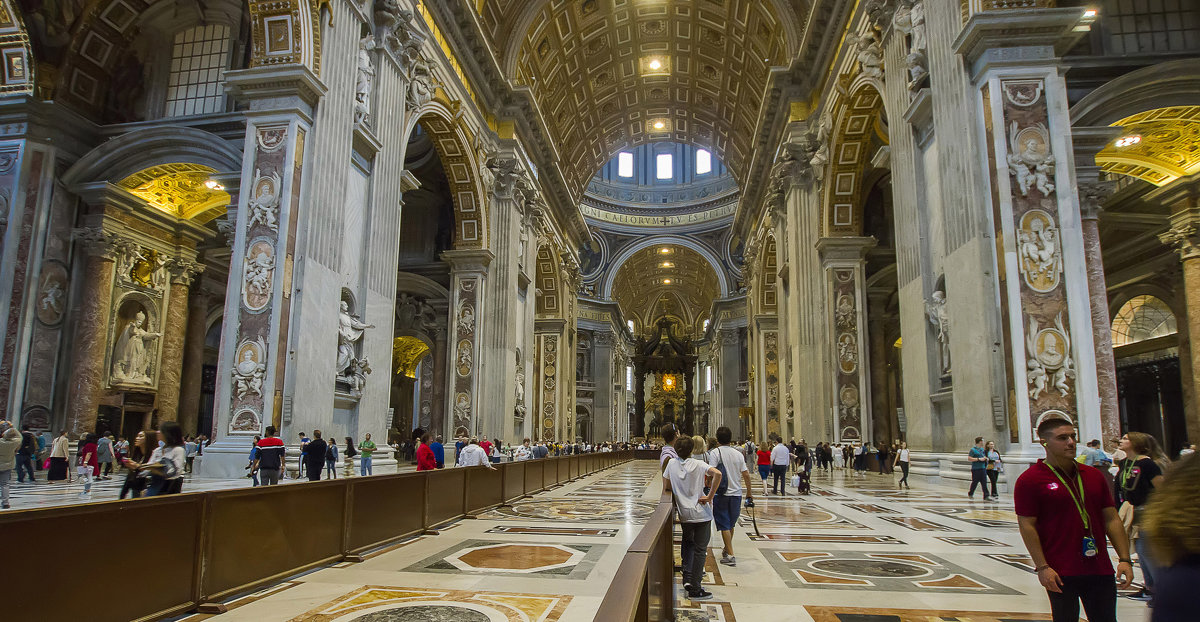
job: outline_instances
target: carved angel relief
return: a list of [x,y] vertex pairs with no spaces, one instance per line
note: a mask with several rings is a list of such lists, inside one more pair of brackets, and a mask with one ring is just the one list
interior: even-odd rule
[[1062,261],[1059,232],[1051,215],[1042,210],[1035,209],[1027,212],[1021,217],[1020,226],[1017,232],[1020,269],[1026,283],[1031,288],[1039,292],[1047,292],[1053,290],[1060,281],[1062,269]]
[[256,225],[260,224],[274,232],[278,232],[277,214],[281,198],[281,179],[279,173],[273,171],[268,175],[263,175],[260,170],[256,170],[252,197],[248,200],[249,216],[247,227],[251,229]]
[[1010,150],[1007,159],[1010,174],[1015,177],[1018,189],[1022,196],[1028,196],[1030,188],[1035,187],[1045,196],[1052,194],[1055,189],[1052,179],[1055,172],[1055,159],[1051,151],[1049,136],[1046,126],[1040,123],[1021,129],[1014,120],[1010,126],[1009,136]]
[[1027,378],[1030,400],[1037,400],[1046,390],[1055,389],[1064,397],[1068,397],[1071,389],[1067,381],[1075,377],[1070,338],[1061,313],[1056,316],[1054,326],[1040,329],[1036,318],[1030,318],[1026,337],[1027,359]]

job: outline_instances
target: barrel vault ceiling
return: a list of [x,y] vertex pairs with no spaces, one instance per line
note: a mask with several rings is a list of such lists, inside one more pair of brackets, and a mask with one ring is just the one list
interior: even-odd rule
[[613,282],[613,296],[625,318],[635,319],[640,327],[651,326],[664,312],[677,316],[694,328],[697,320],[710,309],[712,302],[720,295],[720,286],[716,272],[706,259],[698,253],[685,247],[667,244],[645,248],[633,254],[619,267]]
[[578,196],[598,169],[619,150],[642,143],[663,140],[689,142],[714,150],[742,182],[746,176],[772,68],[787,67],[798,54],[810,0],[480,0],[478,7],[482,26],[505,76],[517,86],[530,89],[561,155],[560,167],[573,196]]

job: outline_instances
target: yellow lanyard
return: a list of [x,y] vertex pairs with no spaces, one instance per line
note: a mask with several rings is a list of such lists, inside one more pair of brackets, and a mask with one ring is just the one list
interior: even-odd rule
[[1078,485],[1078,497],[1075,490],[1059,473],[1057,469],[1048,463],[1044,463],[1052,472],[1067,490],[1072,499],[1083,522],[1085,530],[1090,533],[1090,521],[1084,505],[1084,489],[1078,467],[1076,470],[1076,481]]

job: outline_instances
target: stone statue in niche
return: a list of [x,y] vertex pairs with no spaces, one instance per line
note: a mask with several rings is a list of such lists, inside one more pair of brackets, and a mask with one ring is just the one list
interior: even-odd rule
[[951,370],[950,357],[948,312],[946,306],[945,292],[939,290],[933,293],[930,300],[926,302],[926,316],[937,332],[937,340],[940,346],[941,370],[943,374],[949,374]]
[[149,347],[147,342],[161,337],[161,333],[153,332],[148,324],[146,313],[138,303],[130,303],[136,310],[132,319],[125,325],[118,338],[112,359],[112,379],[116,382],[128,384],[152,384],[150,369],[153,363],[153,348]]
[[370,53],[375,49],[376,45],[374,38],[368,35],[360,40],[357,58],[357,77],[355,95],[354,118],[356,124],[365,124],[370,116],[370,101],[375,73],[374,64]]
[[260,170],[256,170],[252,194],[248,202],[249,213],[248,228],[251,229],[257,225],[261,225],[274,232],[278,232],[277,212],[281,199],[281,179],[279,173],[273,171],[268,175],[263,175]]
[[1014,120],[1010,126],[1009,136],[1010,150],[1007,159],[1010,174],[1015,176],[1018,188],[1022,196],[1027,196],[1031,187],[1036,187],[1044,196],[1048,196],[1054,192],[1055,186],[1051,180],[1055,170],[1055,159],[1051,151],[1047,128],[1041,123],[1018,130],[1018,124]]
[[865,34],[848,37],[849,42],[857,45],[857,59],[860,64],[863,74],[869,77],[881,80],[884,78],[883,69],[883,50],[878,38],[873,29],[869,29]]
[[1030,400],[1037,400],[1043,392],[1050,388],[1057,390],[1063,398],[1071,394],[1068,380],[1075,377],[1071,348],[1071,342],[1061,312],[1056,316],[1054,326],[1039,330],[1039,324],[1036,318],[1030,317],[1026,338],[1027,360],[1027,378]]
[[517,421],[523,421],[526,413],[525,378],[525,374],[522,354],[520,349],[516,349],[515,405],[514,416]]
[[1040,292],[1049,292],[1057,286],[1061,272],[1061,258],[1058,229],[1049,213],[1039,209],[1033,209],[1022,215],[1017,232],[1020,267],[1022,275],[1030,288]]
[[265,359],[266,347],[264,339],[260,336],[257,341],[244,340],[236,352],[236,360],[232,372],[235,392],[238,399],[244,399],[251,394],[261,396],[266,370]]
[[379,44],[389,50],[397,59],[403,72],[407,73],[413,68],[425,37],[413,23],[415,12],[402,8],[397,0],[376,0],[374,4],[374,14]]
[[351,314],[347,300],[340,300],[338,336],[338,349],[336,369],[337,379],[353,386],[357,383],[356,374],[362,364],[366,362],[366,358],[358,359],[355,354],[356,346],[361,340],[366,329],[374,329],[374,325],[363,323]]

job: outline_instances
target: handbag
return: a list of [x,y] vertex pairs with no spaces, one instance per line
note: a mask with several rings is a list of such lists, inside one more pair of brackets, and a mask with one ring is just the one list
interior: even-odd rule
[[51,462],[50,458],[46,458],[43,464],[43,469],[45,470],[49,470]]

